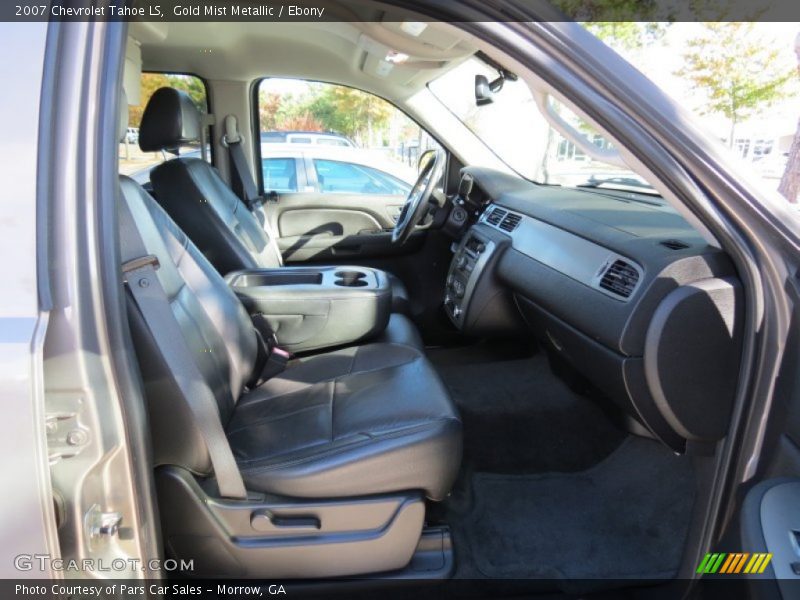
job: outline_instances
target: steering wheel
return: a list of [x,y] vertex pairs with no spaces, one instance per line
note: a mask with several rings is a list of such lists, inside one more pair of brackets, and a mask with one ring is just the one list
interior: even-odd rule
[[408,195],[392,232],[392,243],[397,244],[405,243],[415,228],[426,215],[431,197],[437,183],[443,174],[445,163],[445,156],[443,150],[435,150],[433,158],[426,163],[422,169],[417,180]]

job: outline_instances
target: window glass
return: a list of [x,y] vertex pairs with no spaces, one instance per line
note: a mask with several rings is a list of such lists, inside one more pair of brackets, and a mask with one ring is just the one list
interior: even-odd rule
[[[163,161],[175,158],[174,154],[163,152],[142,152],[138,145],[139,128],[146,105],[155,91],[163,87],[170,87],[186,91],[203,114],[208,114],[208,98],[204,82],[199,78],[191,75],[156,73],[141,73],[140,105],[129,105],[129,125],[125,139],[120,145],[119,156],[119,173],[128,175],[141,184],[149,183],[152,168]],[[199,144],[183,146],[179,148],[179,156],[201,157],[202,153]],[[211,161],[210,147],[206,153],[206,160]]]
[[[353,88],[332,84],[291,79],[266,78],[258,84],[258,108],[262,159],[277,156],[281,144],[293,147],[288,153],[301,151],[314,166],[317,179],[317,188],[322,192],[370,194],[403,194],[416,180],[416,165],[421,152],[437,146],[436,142],[412,120],[395,106],[376,96]],[[264,190],[270,189],[264,181]]]
[[280,157],[278,158],[268,158],[262,159],[262,173],[265,190],[279,192],[294,192],[298,191],[297,184],[296,159]]
[[318,185],[321,192],[326,193],[379,194],[388,195],[407,195],[412,186],[389,174],[364,165],[321,159],[314,159],[314,164]]
[[695,120],[710,137],[716,138],[740,159],[738,169],[749,163],[752,173],[760,177],[764,190],[777,190],[796,207],[800,201],[800,186],[795,167],[788,157],[800,139],[796,134],[800,112],[800,79],[797,75],[800,23],[753,19],[738,22],[711,18],[702,22],[645,22],[585,23],[586,28],[622,56],[686,110],[691,111]]
[[[504,162],[522,176],[539,182],[570,186],[583,185],[649,192],[655,191],[643,179],[631,171],[589,156],[571,140],[565,138],[551,126],[539,109],[529,87],[522,79],[505,81],[490,103],[479,106],[475,100],[475,75],[483,75],[490,82],[497,79],[499,73],[478,57],[473,57],[428,84],[430,91],[491,150]],[[591,143],[603,150],[612,150],[612,145],[586,122],[562,104],[551,99],[551,107],[565,121]]]

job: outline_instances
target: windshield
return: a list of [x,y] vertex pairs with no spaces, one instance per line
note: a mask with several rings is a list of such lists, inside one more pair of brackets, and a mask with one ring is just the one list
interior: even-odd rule
[[[582,150],[551,127],[539,109],[528,86],[522,81],[505,80],[501,90],[493,95],[491,103],[477,107],[474,88],[476,75],[483,75],[491,82],[498,78],[498,72],[479,58],[473,57],[429,84],[430,91],[494,153],[511,168],[525,178],[542,183],[610,189],[653,194],[653,188],[634,172],[590,158]],[[600,148],[612,148],[611,144],[600,135],[593,132],[590,126],[562,106],[554,105],[559,114]]]

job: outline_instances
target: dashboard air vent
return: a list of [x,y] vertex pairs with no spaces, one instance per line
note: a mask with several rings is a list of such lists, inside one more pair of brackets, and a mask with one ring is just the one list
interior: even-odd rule
[[672,250],[679,250],[688,248],[690,245],[680,240],[674,239],[670,239],[666,240],[660,242],[661,245]]
[[519,224],[521,220],[521,216],[517,214],[509,212],[501,222],[499,228],[505,231],[510,232],[514,231]]
[[494,226],[498,226],[507,212],[506,210],[499,208],[494,208],[491,213],[488,214],[487,218],[487,222]]
[[639,271],[630,264],[623,260],[617,259],[606,270],[599,283],[600,287],[624,298],[629,298],[638,283],[639,277]]

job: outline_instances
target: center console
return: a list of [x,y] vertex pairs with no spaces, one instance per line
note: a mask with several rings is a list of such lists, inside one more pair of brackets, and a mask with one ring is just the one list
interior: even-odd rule
[[480,225],[475,225],[468,230],[457,247],[447,275],[444,303],[445,310],[453,323],[465,333],[479,333],[489,330],[495,331],[507,324],[509,318],[508,305],[508,296],[505,292],[505,288],[497,284],[493,275],[493,267],[502,251],[509,243],[509,238]]
[[273,269],[255,269],[236,271],[227,275],[225,279],[250,313],[263,315],[275,335],[280,346],[292,352],[309,351],[357,342],[378,334],[386,328],[391,310],[392,293],[390,281],[384,271],[362,267],[326,266],[322,267],[285,267]]

